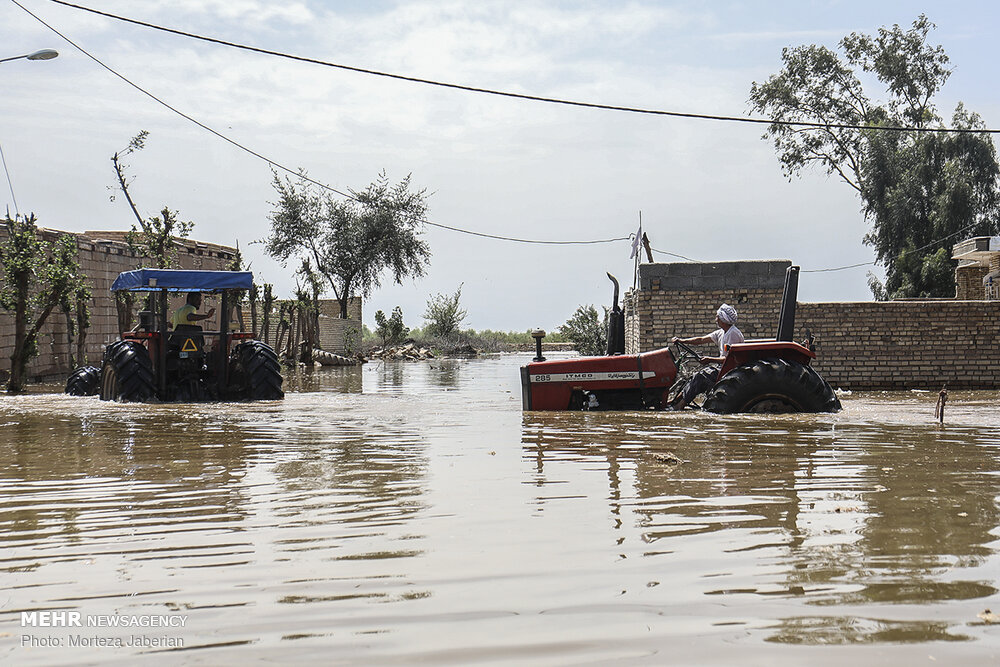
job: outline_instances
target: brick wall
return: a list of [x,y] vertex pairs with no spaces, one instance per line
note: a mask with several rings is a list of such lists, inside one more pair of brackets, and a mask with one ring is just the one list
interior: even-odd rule
[[739,327],[746,338],[771,338],[775,336],[786,269],[792,264],[788,261],[732,262],[708,264],[640,264],[639,289],[626,295],[629,306],[626,321],[626,351],[653,349],[667,345],[673,336],[689,337],[709,332],[715,328],[715,314],[722,303],[732,304],[739,312]]
[[983,280],[990,270],[989,268],[976,264],[956,267],[956,299],[961,300],[978,300],[983,299],[985,295]]
[[817,337],[817,359],[813,362],[816,368],[833,386],[848,389],[940,389],[944,381],[953,389],[994,389],[1000,386],[1000,301],[913,300],[908,301],[833,303],[800,303],[797,310],[796,340],[808,326]]
[[[110,286],[119,273],[138,268],[141,262],[124,241],[124,232],[91,232],[67,233],[78,241],[80,267],[90,283],[92,298],[90,305],[91,325],[87,333],[87,362],[95,365],[99,363],[105,345],[118,338],[117,317]],[[70,369],[66,316],[58,308],[49,317],[40,334],[38,342],[39,355],[28,364],[29,378],[66,376]],[[235,249],[191,240],[176,240],[177,268],[213,270],[225,269],[232,260]],[[9,372],[9,358],[13,349],[14,329],[13,315],[6,311],[0,311],[0,377],[6,377]],[[41,234],[47,240],[52,240],[64,232],[42,229]],[[0,227],[0,243],[6,242],[6,230]]]
[[[939,389],[944,381],[952,389],[969,388],[993,389],[1000,386],[1000,301],[912,300],[883,302],[798,303],[794,340],[802,340],[808,327],[817,338],[816,368],[833,386],[846,389]],[[739,326],[746,338],[775,338],[784,274],[790,261],[773,262],[735,262],[710,265],[641,265],[639,290],[627,294],[627,352],[665,347],[673,335],[688,337],[707,333],[714,328],[714,316],[720,302],[729,302],[739,310]]]

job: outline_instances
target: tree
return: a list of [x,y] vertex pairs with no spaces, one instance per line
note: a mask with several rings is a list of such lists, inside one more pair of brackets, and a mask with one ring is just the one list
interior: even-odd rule
[[[133,224],[125,239],[130,248],[138,257],[151,259],[156,268],[169,268],[172,264],[175,256],[174,245],[174,237],[187,238],[193,228],[193,222],[178,220],[176,211],[171,211],[166,205],[161,209],[160,215],[143,219],[131,195],[129,188],[134,179],[127,176],[128,166],[122,161],[125,157],[142,149],[149,132],[142,130],[132,138],[126,148],[115,153],[111,158],[117,179],[117,185],[109,188],[124,196],[138,224],[138,228]],[[115,295],[119,331],[127,331],[131,326],[135,294],[128,291],[117,291]],[[111,202],[115,201],[117,194],[111,194]]]
[[6,243],[0,248],[0,261],[3,267],[4,284],[0,288],[0,307],[13,312],[15,324],[14,348],[11,354],[11,368],[7,386],[8,393],[19,393],[25,389],[27,363],[38,354],[37,339],[41,329],[55,308],[84,293],[85,283],[79,267],[77,242],[68,234],[60,235],[53,243],[41,239],[34,214],[26,218],[18,216],[11,220],[8,212],[4,222],[7,233]]
[[[934,25],[922,14],[907,31],[897,26],[879,29],[877,36],[853,33],[839,41],[843,57],[827,47],[812,45],[783,49],[783,69],[763,83],[751,85],[750,107],[778,122],[770,125],[763,138],[772,140],[784,172],[790,178],[811,165],[839,178],[860,195],[863,213],[872,225],[863,242],[875,248],[877,261],[886,268],[886,285],[870,277],[873,295],[891,297],[952,296],[954,264],[940,253],[948,251],[960,233],[968,236],[996,234],[1000,209],[996,152],[989,135],[975,132],[950,134],[926,131],[945,127],[932,102],[950,75],[949,60],[942,47],[928,45],[927,38]],[[952,129],[986,129],[980,118],[959,104],[952,118]],[[862,86],[861,75],[872,77],[884,86],[885,103],[875,103]],[[780,123],[809,122],[853,127],[802,128]]]
[[[139,256],[152,259],[157,268],[167,268],[171,266],[174,256],[173,240],[175,236],[182,238],[188,237],[193,228],[193,222],[178,220],[176,211],[172,211],[165,205],[158,216],[154,216],[144,219],[139,212],[129,190],[130,184],[134,179],[127,176],[128,166],[122,160],[129,155],[143,148],[148,132],[143,130],[132,138],[126,148],[116,153],[111,157],[116,174],[118,185],[113,189],[123,194],[139,226],[132,225],[131,230],[126,237],[126,241]],[[115,195],[111,195],[111,200],[115,201]]]
[[410,192],[410,176],[392,186],[383,171],[364,191],[349,190],[350,200],[340,201],[327,191],[318,194],[303,171],[298,182],[274,174],[273,185],[279,196],[270,217],[272,227],[265,246],[268,253],[285,264],[293,257],[309,257],[315,270],[324,277],[340,303],[342,318],[346,319],[348,300],[352,295],[368,296],[372,290],[380,286],[383,274],[388,271],[398,285],[406,278],[422,276],[431,254],[428,244],[420,238],[426,209],[424,190]]
[[605,353],[607,346],[608,312],[605,307],[603,320],[593,305],[582,306],[582,304],[567,322],[558,329],[560,334],[574,344],[575,349],[583,356],[599,356]]
[[424,334],[448,338],[458,331],[468,312],[459,306],[463,282],[453,295],[447,295],[440,293],[430,298],[426,305],[426,310],[423,316],[427,323],[424,329]]
[[381,338],[383,349],[388,345],[399,343],[404,340],[409,332],[409,330],[404,324],[400,306],[395,306],[391,315],[388,319],[381,310],[376,311],[374,316],[377,327],[375,334]]
[[[69,348],[70,367],[74,368],[87,362],[86,347],[86,335],[91,323],[89,305],[92,295],[89,285],[81,281],[76,289],[65,294],[60,304],[66,319],[67,331],[67,340]],[[74,336],[75,340],[76,353],[74,355]]]

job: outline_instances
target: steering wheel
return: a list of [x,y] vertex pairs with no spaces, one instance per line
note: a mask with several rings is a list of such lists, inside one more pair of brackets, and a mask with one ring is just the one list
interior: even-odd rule
[[682,350],[685,355],[689,355],[700,361],[702,357],[702,355],[692,348],[678,339],[674,344],[681,352]]

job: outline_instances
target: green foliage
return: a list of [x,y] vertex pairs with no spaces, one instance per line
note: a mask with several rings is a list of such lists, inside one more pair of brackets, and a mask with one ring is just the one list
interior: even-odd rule
[[[866,214],[876,222],[864,241],[875,248],[878,260],[887,268],[886,290],[890,298],[954,297],[954,264],[948,252],[959,234],[969,237],[996,234],[1000,203],[997,181],[999,170],[993,141],[974,134],[924,134],[909,136],[882,132],[870,136],[866,157],[869,167],[861,171]],[[967,129],[986,127],[977,115],[967,113],[960,103],[953,118],[953,127]]]
[[396,344],[404,340],[409,332],[409,330],[404,324],[400,306],[395,306],[390,317],[386,318],[382,310],[377,310],[374,316],[377,326],[375,333],[381,340],[383,348],[387,346]]
[[[144,130],[131,139],[127,147],[113,155],[112,160],[118,182],[116,190],[124,195],[138,223],[138,229],[134,224],[126,236],[126,241],[134,253],[143,258],[151,259],[157,268],[167,268],[171,266],[175,257],[173,242],[174,237],[187,238],[194,227],[194,222],[178,220],[176,212],[165,206],[161,209],[160,215],[145,219],[140,215],[129,190],[132,180],[127,175],[128,166],[122,160],[127,156],[144,148],[145,140],[148,136],[148,132]],[[115,201],[115,195],[111,195],[111,200]]]
[[[873,226],[863,241],[875,248],[877,261],[886,268],[886,284],[869,279],[875,297],[947,297],[954,294],[953,262],[944,255],[959,235],[971,236],[996,234],[1000,210],[997,179],[999,172],[994,145],[987,134],[969,133],[952,134],[867,129],[881,126],[925,128],[945,127],[932,102],[950,75],[949,60],[942,47],[928,45],[927,38],[934,25],[922,14],[907,31],[897,26],[882,28],[874,36],[852,32],[839,43],[843,56],[823,46],[810,45],[783,49],[782,70],[762,84],[753,83],[749,99],[753,110],[779,121],[853,125],[862,127],[806,129],[773,123],[763,137],[772,140],[784,172],[790,178],[811,165],[837,176],[860,194],[865,215]],[[954,129],[986,129],[978,115],[969,112],[959,103],[951,121]],[[873,78],[883,86],[883,103],[874,102],[862,85],[862,76]]]
[[355,295],[367,296],[381,284],[382,277],[387,271],[398,285],[408,276],[421,277],[430,257],[430,247],[421,238],[423,221],[426,211],[425,190],[410,192],[410,176],[392,186],[383,172],[363,191],[350,190],[352,200],[340,201],[325,191],[318,193],[303,172],[298,182],[274,175],[273,185],[279,197],[270,216],[271,231],[265,246],[268,253],[284,263],[294,257],[310,258],[315,270],[326,279],[341,305],[341,316],[346,319],[348,298]]
[[345,354],[349,356],[355,354],[358,350],[363,338],[363,331],[360,330],[352,326],[345,327],[344,336],[344,346]]
[[608,311],[605,307],[602,319],[593,305],[579,307],[568,321],[559,328],[559,333],[574,344],[575,349],[583,356],[594,356],[603,355],[607,349]]
[[161,211],[159,216],[154,216],[141,221],[141,229],[137,229],[134,224],[126,235],[125,240],[133,251],[141,257],[151,259],[157,268],[168,268],[172,266],[176,256],[173,241],[173,237],[188,238],[195,223],[188,221],[177,220],[177,211],[171,211],[166,205]]
[[438,294],[432,297],[427,301],[426,310],[423,316],[426,322],[424,329],[426,335],[449,338],[458,332],[461,324],[468,312],[460,307],[462,284],[461,284],[453,295]]
[[29,360],[37,355],[37,338],[40,330],[53,310],[60,305],[66,307],[72,298],[88,294],[77,258],[78,250],[75,239],[68,235],[61,235],[53,242],[47,242],[40,237],[34,215],[24,218],[17,216],[12,220],[8,214],[4,221],[7,233],[6,243],[0,248],[0,263],[3,267],[3,283],[0,287],[0,307],[13,312],[15,323],[14,349],[11,355],[11,371],[7,387],[8,392],[15,393],[23,390],[26,377],[26,366]]
[[884,285],[873,272],[868,272],[867,277],[868,286],[873,296],[876,301],[886,301],[889,297]]

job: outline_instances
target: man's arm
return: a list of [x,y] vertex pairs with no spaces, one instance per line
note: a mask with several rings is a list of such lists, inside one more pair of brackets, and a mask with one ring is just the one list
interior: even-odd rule
[[675,343],[679,342],[688,345],[699,345],[714,342],[709,334],[705,336],[686,338],[673,337],[670,343]]
[[[671,342],[673,343],[680,342],[689,345],[698,345],[712,343],[717,343],[710,334],[708,335],[699,337],[683,338],[673,337]],[[724,362],[725,357],[714,357],[704,356],[699,358],[699,362],[704,365],[713,364],[720,364]]]
[[214,316],[216,310],[213,306],[206,314],[189,313],[187,317],[189,322],[195,322],[205,320],[210,318]]

